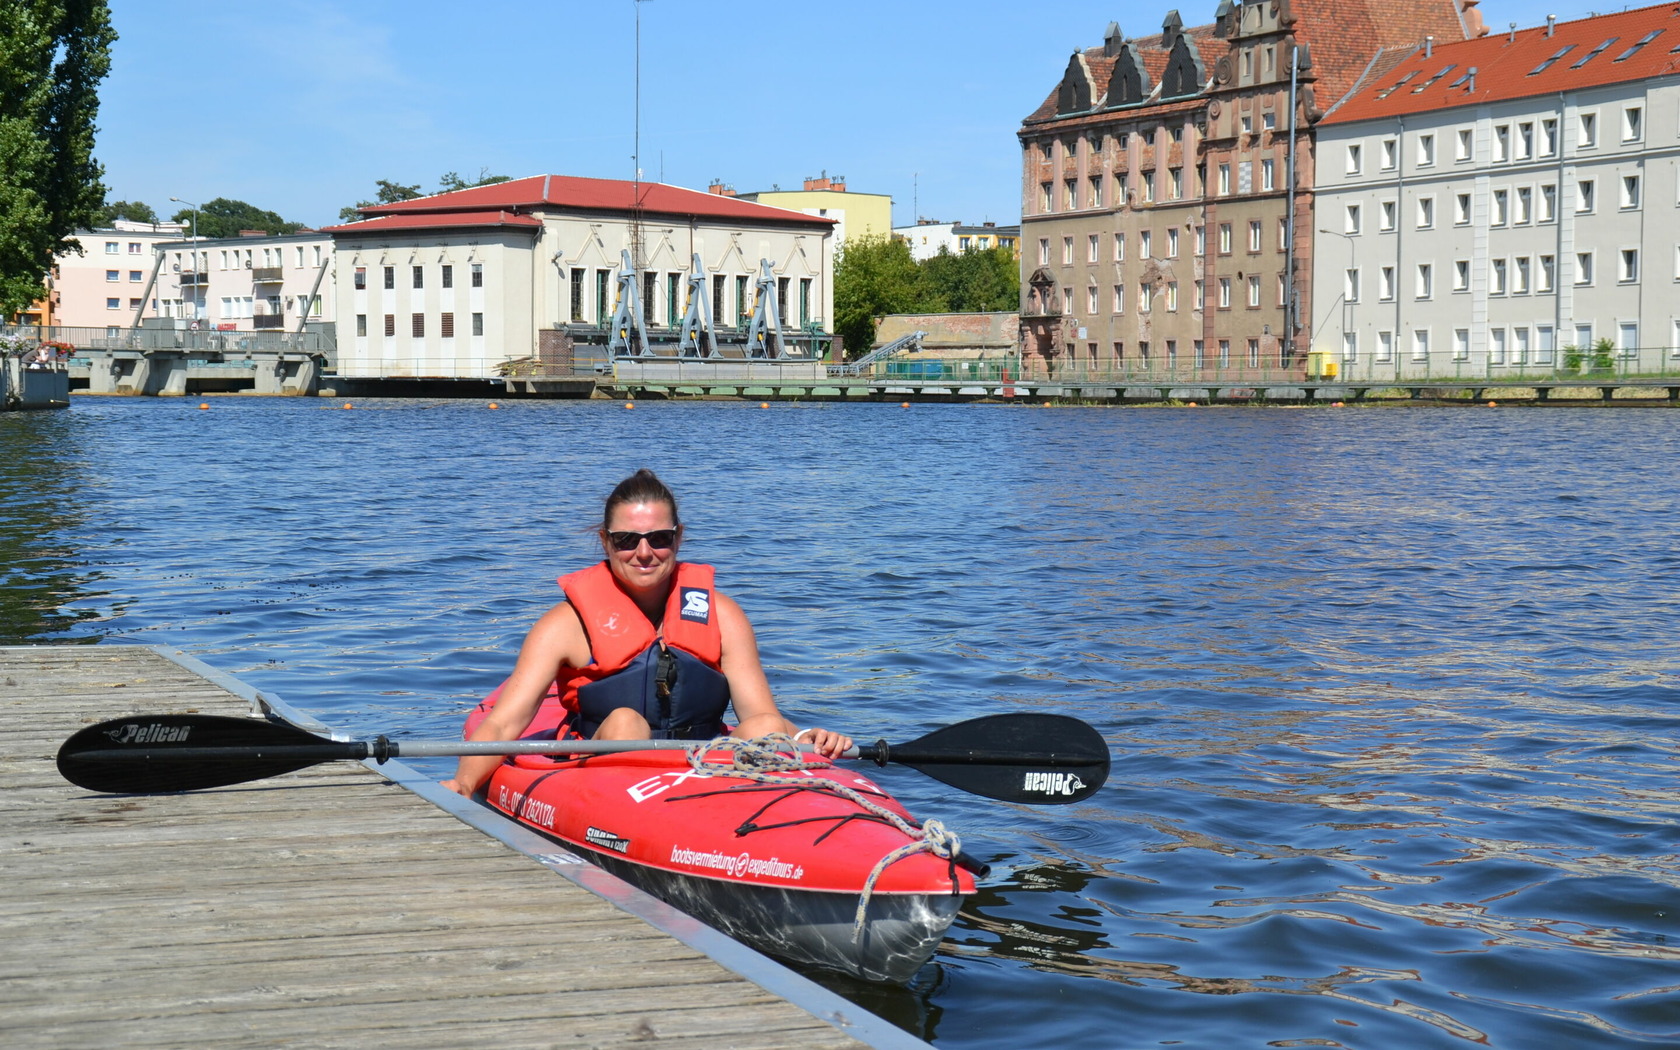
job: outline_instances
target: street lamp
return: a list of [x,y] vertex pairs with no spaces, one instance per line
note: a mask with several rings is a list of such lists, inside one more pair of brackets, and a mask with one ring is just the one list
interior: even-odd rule
[[196,219],[199,207],[196,203],[172,196],[170,201],[180,203],[187,203],[191,209],[191,239],[193,263],[193,271],[195,275],[193,306],[194,310],[193,316],[195,320],[200,318],[200,303],[198,294],[202,287],[199,283],[199,262],[197,250]]
[[[1343,344],[1340,357],[1348,364],[1346,336],[1352,325],[1354,317],[1354,305],[1349,299],[1350,283],[1345,275],[1341,294],[1342,310],[1341,337]],[[1349,246],[1349,263],[1348,272],[1350,276],[1355,272],[1356,250],[1356,241],[1349,234],[1318,226],[1317,232],[1339,237],[1345,240]]]

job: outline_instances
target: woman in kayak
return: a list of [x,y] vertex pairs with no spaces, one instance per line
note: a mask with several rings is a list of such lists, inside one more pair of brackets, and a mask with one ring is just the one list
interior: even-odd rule
[[[779,713],[761,663],[752,626],[737,603],[713,589],[711,566],[677,561],[682,531],[673,494],[653,472],[643,469],[620,483],[606,500],[601,531],[605,561],[560,579],[567,599],[551,608],[527,634],[514,671],[468,739],[513,741],[530,727],[547,697],[554,696],[567,715],[562,735],[613,740],[668,738],[707,740],[723,732],[722,716],[731,704],[738,722],[730,735],[747,739],[780,732],[811,743],[820,754],[835,758],[854,743],[848,736],[815,727],[798,729]],[[502,762],[500,756],[467,756],[444,786],[470,797]]]

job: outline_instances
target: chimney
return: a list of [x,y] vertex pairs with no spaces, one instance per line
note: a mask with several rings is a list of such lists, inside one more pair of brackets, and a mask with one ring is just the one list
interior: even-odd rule
[[708,193],[714,195],[733,197],[736,195],[734,188],[723,183],[721,179],[716,179],[708,187]]
[[1478,72],[1478,67],[1472,65],[1467,72],[1466,94],[1474,94],[1476,87],[1476,76]]
[[831,178],[829,188],[836,192],[846,192],[845,176],[835,176]]
[[1427,35],[1425,41],[1424,56],[1427,60],[1432,57],[1433,47],[1433,35]]
[[1508,42],[1513,43],[1515,42],[1517,27],[1517,23],[1513,21],[1509,23],[1509,33]]
[[1547,14],[1547,21],[1546,38],[1552,38],[1555,27],[1556,19],[1556,14]]
[[803,182],[803,190],[808,191],[825,190],[830,188],[830,181],[825,174],[820,177],[806,177]]

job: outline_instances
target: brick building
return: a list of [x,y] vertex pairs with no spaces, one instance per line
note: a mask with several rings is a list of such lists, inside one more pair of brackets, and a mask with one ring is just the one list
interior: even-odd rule
[[1023,154],[1021,347],[1025,365],[1058,373],[1264,372],[1296,367],[1310,316],[1315,122],[1348,91],[1382,48],[1485,34],[1473,0],[1220,0],[1213,24],[1186,28],[1176,10],[1167,13],[1158,36],[1128,37],[1112,22],[1100,47],[1073,53],[1059,83],[1017,132]]

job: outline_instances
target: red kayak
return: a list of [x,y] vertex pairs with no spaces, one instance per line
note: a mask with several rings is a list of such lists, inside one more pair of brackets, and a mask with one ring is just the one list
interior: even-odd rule
[[638,887],[765,953],[875,981],[905,982],[928,960],[975,882],[969,870],[932,850],[952,851],[934,826],[924,842],[921,828],[900,804],[865,776],[812,755],[802,756],[805,768],[773,771],[736,770],[733,751],[719,747],[693,766],[687,750],[639,751],[576,758],[518,757],[501,766],[486,785],[488,803],[521,823],[556,840]]

